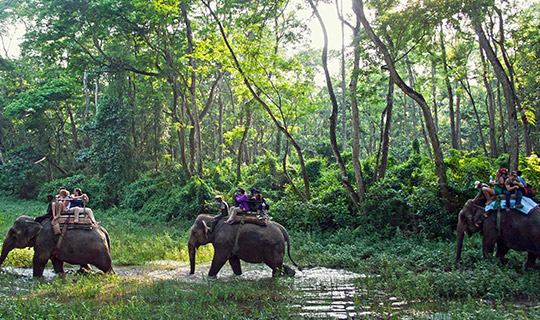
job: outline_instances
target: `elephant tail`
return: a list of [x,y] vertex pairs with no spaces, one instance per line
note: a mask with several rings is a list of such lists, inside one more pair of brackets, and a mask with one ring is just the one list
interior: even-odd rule
[[[109,256],[111,253],[111,249],[110,238],[108,232],[102,227],[100,227],[104,232],[106,238],[107,244],[109,251]],[[109,273],[116,274],[116,273],[113,268],[112,264],[112,260],[111,263],[110,270],[108,271]]]
[[282,233],[286,242],[287,242],[287,253],[290,260],[293,264],[295,266],[300,270],[302,270],[302,269],[292,258],[290,251],[290,239],[288,233],[284,227],[278,223],[275,224],[278,226]]

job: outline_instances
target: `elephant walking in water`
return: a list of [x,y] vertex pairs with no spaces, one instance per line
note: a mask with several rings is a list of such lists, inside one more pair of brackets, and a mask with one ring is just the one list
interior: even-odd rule
[[102,226],[94,226],[91,230],[75,229],[66,232],[60,248],[56,253],[55,251],[60,235],[54,235],[50,220],[45,220],[40,223],[36,222],[32,217],[26,216],[20,216],[10,228],[4,240],[0,257],[0,267],[10,251],[16,248],[34,247],[33,268],[33,277],[41,277],[49,258],[52,262],[54,270],[57,274],[64,274],[64,262],[76,265],[80,265],[84,268],[91,264],[95,266],[104,272],[113,272],[111,256],[110,255],[110,240],[107,232]]
[[272,269],[272,276],[279,274],[282,268],[287,275],[294,275],[294,270],[282,262],[285,252],[285,241],[287,245],[287,253],[292,263],[297,266],[291,257],[289,237],[285,228],[276,222],[270,221],[264,226],[249,223],[232,225],[226,224],[223,218],[210,228],[213,218],[209,215],[199,215],[192,226],[188,244],[190,264],[190,275],[195,273],[195,255],[199,246],[212,243],[214,247],[214,255],[208,275],[214,278],[228,260],[235,275],[242,274],[240,260],[252,263],[264,263]]
[[[484,259],[492,254],[496,243],[497,243],[496,257],[504,264],[508,261],[504,256],[511,249],[518,251],[525,251],[528,253],[525,265],[525,269],[534,266],[537,256],[540,255],[540,209],[537,205],[529,214],[525,214],[515,209],[509,211],[501,210],[500,215],[500,221],[497,222],[497,212],[494,211],[485,216],[485,208],[476,204],[473,200],[468,200],[459,214],[457,229],[457,248],[456,261],[460,261],[464,235],[466,231],[470,235],[476,232],[482,231],[482,246]],[[496,226],[499,225],[500,231]]]

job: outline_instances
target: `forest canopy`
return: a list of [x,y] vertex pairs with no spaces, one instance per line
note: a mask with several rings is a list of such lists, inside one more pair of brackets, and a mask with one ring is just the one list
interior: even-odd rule
[[[0,62],[0,189],[24,198],[41,198],[63,186],[71,190],[78,186],[92,197],[95,208],[121,207],[142,212],[137,219],[152,221],[192,220],[198,213],[215,211],[214,194],[223,194],[229,202],[236,187],[258,188],[272,204],[272,214],[292,228],[317,231],[351,228],[357,232],[390,235],[397,229],[431,237],[450,236],[459,210],[466,200],[475,196],[474,180],[486,181],[500,168],[519,169],[535,189],[540,181],[540,132],[536,122],[540,89],[540,4],[514,0],[338,1],[331,5],[313,0],[300,1],[74,0],[0,0],[1,41]],[[19,56],[7,49],[13,30],[10,25],[25,29]],[[314,48],[308,36],[314,20],[322,30],[323,48]],[[341,28],[327,28],[329,12],[339,15]],[[328,36],[343,40],[341,49],[328,49]]]

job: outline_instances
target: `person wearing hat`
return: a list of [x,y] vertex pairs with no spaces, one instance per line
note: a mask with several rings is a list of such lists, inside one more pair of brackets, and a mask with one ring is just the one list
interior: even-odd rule
[[40,223],[44,220],[48,219],[52,219],[53,215],[53,205],[55,202],[54,196],[52,194],[48,194],[47,197],[47,199],[48,205],[46,214],[37,217],[33,220],[35,221],[39,223]]
[[232,207],[229,212],[229,217],[226,223],[231,224],[233,223],[235,218],[238,213],[245,213],[249,211],[249,206],[247,200],[248,200],[248,196],[243,188],[239,187],[237,190],[237,194],[234,198],[237,205],[237,206]]
[[[484,196],[487,202],[486,205],[487,205],[492,202],[491,197],[491,196],[495,196],[495,193],[493,189],[491,188],[486,184],[479,181],[475,181],[474,184],[475,188],[478,189],[479,189],[480,193]],[[479,194],[475,199],[475,200],[479,198],[480,196]]]
[[216,194],[215,199],[219,204],[220,202],[220,214],[214,217],[215,222],[216,221],[218,221],[222,218],[228,216],[229,212],[229,207],[227,203],[227,202],[224,201],[221,195],[217,195]]

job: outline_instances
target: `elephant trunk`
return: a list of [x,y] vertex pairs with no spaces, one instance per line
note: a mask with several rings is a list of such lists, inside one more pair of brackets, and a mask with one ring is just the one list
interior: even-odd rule
[[466,226],[461,220],[461,218],[460,218],[458,223],[457,230],[457,245],[456,262],[458,262],[461,258],[461,254],[463,243],[464,236],[466,228]]
[[188,245],[189,256],[190,264],[190,274],[194,274],[195,272],[195,262],[196,250],[197,250],[196,246],[190,243]]
[[9,240],[10,239],[6,239],[3,244],[2,247],[2,251],[0,257],[0,266],[2,265],[6,258],[8,254],[14,247]]

